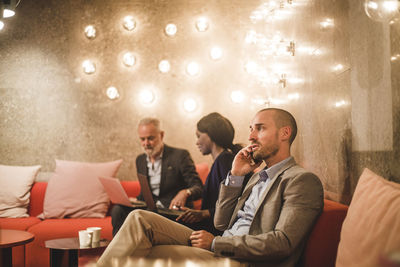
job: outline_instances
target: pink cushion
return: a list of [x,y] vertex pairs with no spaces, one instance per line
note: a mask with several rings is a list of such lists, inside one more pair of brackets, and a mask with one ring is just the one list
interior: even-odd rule
[[388,181],[369,170],[365,169],[362,174],[357,185],[346,217],[343,224],[336,263],[336,267],[359,266],[367,267],[370,266],[381,266],[379,263],[380,257],[387,257],[391,252],[400,251],[400,184]]
[[41,167],[40,165],[34,166],[12,166],[0,165],[0,217],[13,218],[28,217],[27,209],[29,204],[30,196],[30,191],[33,183],[37,174]]
[[99,218],[104,217],[107,211],[109,203],[109,199],[102,185],[97,178],[100,176],[110,177],[115,176],[123,160],[112,161],[114,162],[98,163],[74,162],[70,161],[56,160],[56,167],[54,175],[50,179],[48,183],[44,201],[43,214],[39,217],[44,218],[66,218],[96,217]]

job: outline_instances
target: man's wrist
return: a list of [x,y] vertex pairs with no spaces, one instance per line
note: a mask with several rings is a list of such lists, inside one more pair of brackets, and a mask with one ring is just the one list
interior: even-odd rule
[[185,190],[186,196],[187,198],[191,196],[192,194],[192,193],[191,189],[187,189]]

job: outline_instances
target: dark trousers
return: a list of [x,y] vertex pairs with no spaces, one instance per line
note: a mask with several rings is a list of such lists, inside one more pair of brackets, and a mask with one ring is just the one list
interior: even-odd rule
[[124,222],[129,213],[134,210],[134,208],[116,204],[116,205],[113,206],[111,211],[112,225],[113,229],[112,231],[112,235],[115,236]]

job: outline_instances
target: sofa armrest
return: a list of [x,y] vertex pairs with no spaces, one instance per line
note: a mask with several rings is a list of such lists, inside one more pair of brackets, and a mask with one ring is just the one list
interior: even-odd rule
[[329,200],[325,199],[323,211],[316,223],[307,242],[303,256],[303,266],[308,267],[318,267],[322,266],[327,267],[334,267],[335,265],[336,258],[342,224],[346,216],[347,212],[348,206]]
[[35,182],[32,187],[30,193],[30,199],[28,211],[29,215],[32,216],[36,217],[37,216],[43,212],[43,209],[45,194],[47,186],[47,182]]

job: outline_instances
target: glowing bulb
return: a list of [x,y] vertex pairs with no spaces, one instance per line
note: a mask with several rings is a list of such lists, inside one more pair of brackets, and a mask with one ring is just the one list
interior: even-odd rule
[[123,62],[125,66],[130,67],[134,65],[135,65],[136,61],[136,59],[132,52],[126,52],[123,56]]
[[4,24],[1,20],[0,23],[0,31],[4,28]]
[[334,20],[329,18],[325,19],[324,21],[320,22],[320,27],[321,29],[325,29],[332,28],[334,25]]
[[6,18],[11,17],[15,15],[15,11],[8,9],[4,9],[3,13],[3,17]]
[[96,71],[96,67],[93,61],[89,60],[85,60],[82,64],[83,71],[87,74],[92,74]]
[[250,74],[254,74],[257,70],[257,65],[254,61],[250,61],[246,63],[245,68],[246,72]]
[[345,105],[347,103],[343,100],[339,101],[338,100],[335,104],[335,107],[341,107]]
[[240,103],[243,102],[244,98],[244,94],[240,91],[233,91],[231,94],[231,98],[232,102],[236,103]]
[[211,47],[210,53],[210,57],[214,60],[218,60],[222,58],[222,49],[219,47],[213,47],[212,49]]
[[185,100],[184,101],[183,106],[185,110],[185,111],[190,112],[191,112],[195,111],[197,107],[197,103],[194,99],[190,98],[189,98]]
[[114,100],[120,97],[120,95],[116,87],[110,86],[112,87],[107,88],[106,93],[107,97],[111,100]]
[[153,103],[155,99],[155,95],[154,94],[151,90],[145,89],[140,92],[139,97],[140,101],[144,104],[149,104]]
[[131,16],[126,16],[125,18],[124,16],[123,22],[123,26],[127,31],[131,31],[135,29],[136,25],[136,23],[133,17]]
[[88,39],[94,39],[96,36],[96,30],[94,26],[92,25],[87,25],[89,26],[85,27],[85,31],[84,29],[85,34]]
[[398,0],[365,0],[364,4],[364,8],[366,13],[368,17],[375,21],[381,22],[385,22],[390,20],[399,13],[399,5],[400,5]]
[[172,24],[167,24],[167,26],[165,28],[165,33],[169,36],[174,36],[177,32],[177,27],[176,25],[171,23]]
[[333,69],[333,70],[337,72],[343,70],[344,68],[345,67],[341,64],[338,64],[334,66]]
[[292,100],[299,99],[300,96],[299,93],[293,93],[288,95],[288,99]]
[[160,72],[163,73],[168,73],[170,70],[170,66],[171,68],[169,61],[167,60],[161,60],[158,66]]
[[207,31],[207,30],[209,27],[209,23],[207,19],[205,18],[199,18],[196,22],[196,27],[199,32],[203,32]]
[[193,61],[188,64],[186,68],[186,72],[191,76],[193,76],[198,75],[200,71],[200,67],[198,63]]

